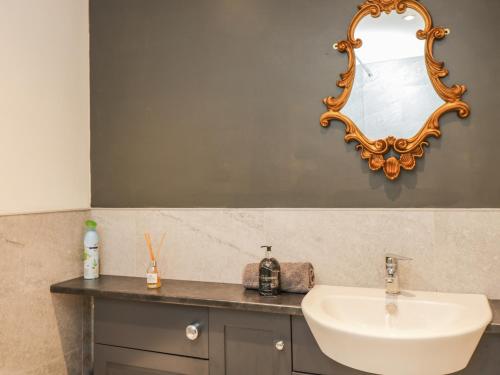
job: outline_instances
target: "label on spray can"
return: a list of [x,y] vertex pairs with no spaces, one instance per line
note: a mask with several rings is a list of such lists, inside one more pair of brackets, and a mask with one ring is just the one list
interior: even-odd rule
[[94,279],[99,277],[99,257],[98,246],[85,246],[84,251],[84,279]]

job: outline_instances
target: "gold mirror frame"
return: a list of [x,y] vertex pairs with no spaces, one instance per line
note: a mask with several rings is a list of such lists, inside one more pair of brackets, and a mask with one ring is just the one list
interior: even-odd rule
[[[348,70],[340,75],[341,79],[337,82],[337,86],[343,89],[342,93],[336,97],[329,96],[322,101],[328,109],[320,118],[320,125],[327,128],[332,120],[338,120],[345,124],[345,142],[357,141],[356,149],[361,150],[362,159],[368,160],[369,169],[376,171],[382,169],[389,180],[394,180],[399,176],[401,169],[412,170],[416,164],[416,159],[424,156],[424,146],[430,146],[426,139],[432,136],[439,138],[441,134],[439,127],[439,118],[447,112],[456,111],[460,118],[467,118],[470,113],[470,107],[460,99],[466,91],[466,86],[456,84],[450,87],[446,86],[441,80],[449,74],[443,63],[438,61],[433,57],[433,47],[436,40],[443,39],[449,34],[449,30],[442,27],[434,27],[430,13],[418,0],[366,0],[363,4],[359,5],[358,10],[351,22],[348,29],[347,39],[336,43],[335,48],[342,53],[347,53],[348,61]],[[422,16],[425,22],[425,29],[417,31],[417,38],[425,41],[425,61],[429,77],[435,90],[445,103],[433,112],[416,135],[408,139],[389,136],[384,139],[372,140],[367,138],[351,119],[339,112],[348,101],[353,85],[355,74],[355,49],[361,47],[362,41],[354,37],[356,27],[363,17],[370,15],[375,18],[379,17],[383,12],[389,14],[394,11],[401,15],[409,8],[415,10]],[[399,159],[393,156],[386,159],[383,156],[392,150],[399,154]]]

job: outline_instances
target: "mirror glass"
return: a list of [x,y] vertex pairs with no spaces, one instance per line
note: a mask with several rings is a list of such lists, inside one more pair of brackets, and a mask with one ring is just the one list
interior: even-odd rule
[[424,55],[425,41],[417,39],[416,32],[424,28],[424,18],[417,12],[409,8],[404,14],[393,12],[389,14],[383,13],[377,18],[365,16],[356,27],[355,37],[362,40],[362,47],[355,49],[356,63],[356,72],[351,95],[341,112],[352,120],[368,139],[376,140],[392,136],[398,138],[411,138],[420,130],[430,115],[445,102],[439,97],[434,89],[427,73]]

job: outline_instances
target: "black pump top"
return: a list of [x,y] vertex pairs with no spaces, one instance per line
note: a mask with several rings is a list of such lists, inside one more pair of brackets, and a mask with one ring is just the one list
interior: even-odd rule
[[266,248],[266,251],[271,251],[272,246],[268,245],[264,245],[260,247],[262,248]]

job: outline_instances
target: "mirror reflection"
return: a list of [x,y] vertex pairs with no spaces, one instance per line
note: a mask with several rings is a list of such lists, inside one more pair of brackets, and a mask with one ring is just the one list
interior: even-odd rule
[[362,19],[356,28],[355,37],[362,40],[362,46],[355,50],[356,60],[356,73],[350,98],[341,112],[350,118],[367,138],[376,140],[392,136],[399,138],[411,138],[420,130],[429,116],[445,102],[437,95],[427,74],[424,54],[425,42],[416,37],[417,31],[424,28],[424,20],[418,12],[409,9],[401,15],[394,12],[387,14],[383,13],[377,18],[367,16]]

